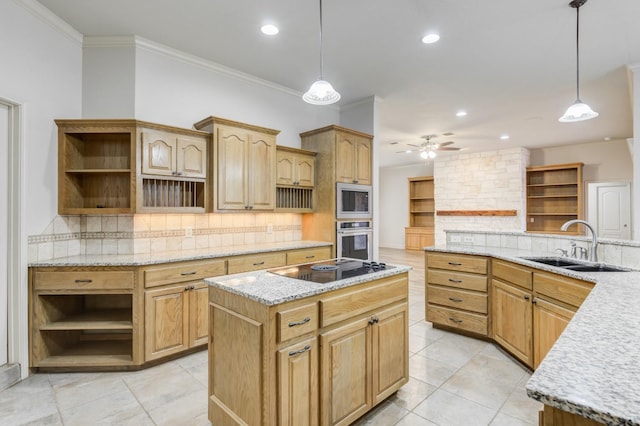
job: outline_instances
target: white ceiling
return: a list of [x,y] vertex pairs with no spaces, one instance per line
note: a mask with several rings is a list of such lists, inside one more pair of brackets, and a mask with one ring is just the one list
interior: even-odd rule
[[[423,134],[438,134],[434,142],[455,141],[455,145],[471,152],[521,146],[530,148],[632,137],[632,115],[627,64],[640,64],[640,0],[592,0],[580,8],[580,96],[601,115],[593,120],[577,123],[558,123],[557,119],[575,99],[575,39],[576,13],[566,0],[323,0],[324,76],[342,95],[340,106],[374,95],[381,100],[378,111],[380,166],[421,163],[417,154],[396,154],[400,149],[390,142],[418,142]],[[319,75],[319,0],[108,0],[38,0],[84,35],[101,36],[134,34],[290,88],[303,93]],[[258,30],[263,23],[275,23],[281,30],[276,37],[266,37]],[[429,31],[437,31],[442,39],[434,45],[423,45],[419,39]],[[467,117],[455,117],[458,109],[469,111]],[[508,142],[498,139],[503,132],[510,135]],[[448,131],[454,136],[441,136]]]

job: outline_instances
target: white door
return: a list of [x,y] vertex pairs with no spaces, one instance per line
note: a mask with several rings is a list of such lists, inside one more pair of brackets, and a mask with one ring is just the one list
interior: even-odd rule
[[626,182],[608,182],[604,183],[588,183],[588,206],[589,220],[596,228],[598,237],[618,239],[631,239],[631,235],[630,184]]
[[8,256],[8,245],[7,232],[9,208],[8,205],[8,165],[7,161],[8,155],[9,133],[9,112],[8,107],[0,103],[0,366],[6,364],[8,359],[8,274],[7,270]]

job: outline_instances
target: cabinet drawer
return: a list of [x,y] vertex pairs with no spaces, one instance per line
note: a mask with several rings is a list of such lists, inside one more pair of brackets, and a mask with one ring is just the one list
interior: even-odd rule
[[77,271],[69,272],[59,271],[55,272],[43,271],[34,272],[34,290],[81,290],[85,291],[92,290],[126,290],[134,288],[134,271]]
[[196,280],[201,280],[205,278],[210,277],[225,275],[226,269],[224,260],[213,260],[215,261],[184,262],[173,264],[169,266],[161,266],[149,268],[144,271],[145,288]]
[[232,274],[258,270],[283,266],[286,265],[286,252],[278,252],[276,253],[270,253],[235,257],[228,260],[228,274]]
[[483,315],[460,311],[448,308],[430,305],[427,305],[427,320],[436,323],[484,335],[487,336],[488,327],[487,316]]
[[488,284],[487,276],[466,273],[462,273],[440,270],[435,270],[427,269],[427,282],[430,284],[435,284],[476,291],[487,292]]
[[278,328],[278,342],[280,343],[290,339],[304,334],[316,330],[318,326],[318,312],[317,303],[306,305],[281,311],[276,313]]
[[532,271],[522,266],[511,263],[498,260],[493,260],[492,265],[492,276],[503,280],[527,289],[532,290]]
[[475,256],[451,254],[427,253],[427,268],[433,268],[482,274],[487,274],[487,259]]
[[287,252],[287,265],[291,265],[312,262],[324,260],[329,259],[331,254],[331,247],[320,247],[316,248],[304,249],[292,251]]
[[540,272],[533,273],[533,286],[535,292],[579,308],[589,294],[594,285],[593,283],[587,282],[553,274]]
[[381,280],[378,283],[332,297],[324,298],[320,302],[321,328],[378,308],[400,300],[406,299],[408,294],[408,282],[407,275],[402,276],[397,276]]
[[448,306],[453,308],[476,312],[484,314],[488,313],[487,306],[488,297],[487,294],[478,293],[436,286],[428,285],[427,288],[427,303]]

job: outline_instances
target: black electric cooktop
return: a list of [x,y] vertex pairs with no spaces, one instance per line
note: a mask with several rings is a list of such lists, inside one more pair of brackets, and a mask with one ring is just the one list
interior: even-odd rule
[[268,270],[268,272],[287,277],[319,283],[327,283],[353,277],[369,274],[383,270],[395,268],[395,266],[390,265],[380,262],[373,262],[343,258],[324,261],[306,264],[296,265]]

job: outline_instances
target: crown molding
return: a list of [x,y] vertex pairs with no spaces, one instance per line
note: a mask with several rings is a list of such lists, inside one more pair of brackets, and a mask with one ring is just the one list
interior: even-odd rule
[[107,48],[112,47],[136,47],[136,37],[132,35],[127,36],[84,36],[83,47],[98,48],[103,47]]
[[83,43],[83,35],[66,22],[49,10],[36,0],[14,0],[15,3],[21,6],[30,13],[62,34],[74,41],[79,43]]

